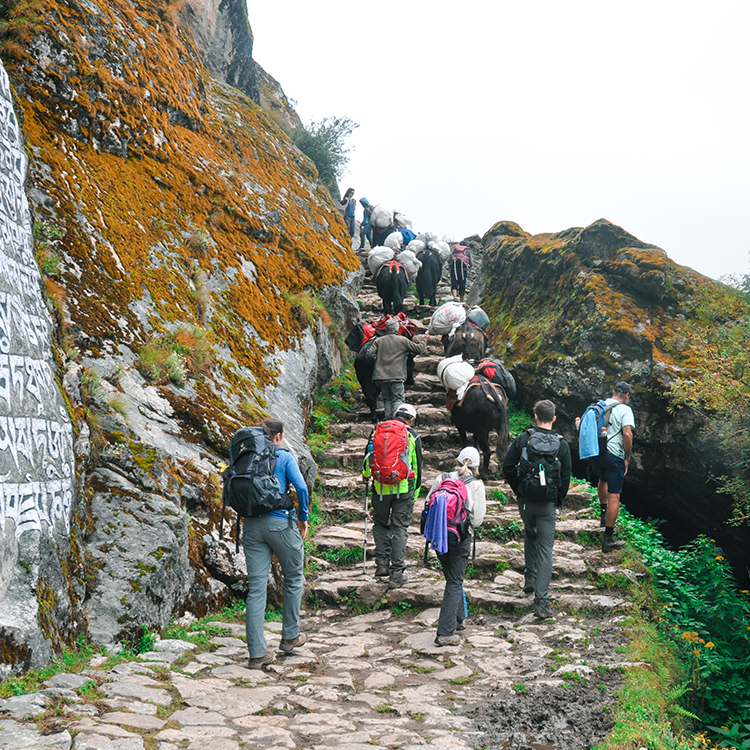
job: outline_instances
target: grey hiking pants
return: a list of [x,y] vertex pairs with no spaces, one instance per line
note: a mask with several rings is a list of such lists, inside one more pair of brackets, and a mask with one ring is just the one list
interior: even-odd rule
[[382,380],[377,381],[380,387],[384,405],[385,420],[394,418],[396,409],[399,405],[405,402],[405,397],[404,380]]
[[520,514],[524,524],[524,539],[525,575],[527,582],[534,582],[535,592],[535,608],[545,609],[549,607],[549,588],[551,579],[553,563],[553,551],[556,517],[556,508],[554,502],[527,502],[519,499],[518,504]]
[[373,516],[373,532],[376,548],[376,564],[378,569],[389,570],[390,578],[396,580],[404,576],[408,528],[412,520],[414,501],[414,495],[413,491],[401,495],[398,500],[396,494],[389,495],[385,494],[382,498],[373,490],[372,500]]
[[456,541],[454,535],[448,534],[449,545],[447,553],[437,555],[442,567],[446,582],[437,628],[437,636],[452,636],[459,621],[465,619],[463,584],[472,541],[471,534],[460,542]]
[[242,541],[246,559],[248,588],[246,615],[246,635],[250,658],[259,658],[267,654],[267,644],[264,632],[266,601],[269,572],[273,553],[281,565],[284,583],[282,626],[282,639],[289,640],[298,637],[300,626],[300,607],[304,581],[303,573],[304,553],[303,541],[296,523],[286,518],[265,515],[244,519],[244,524]]

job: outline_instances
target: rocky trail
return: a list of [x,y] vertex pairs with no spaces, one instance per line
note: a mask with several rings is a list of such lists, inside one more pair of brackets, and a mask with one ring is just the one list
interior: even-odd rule
[[[317,495],[324,522],[317,529],[302,625],[308,642],[290,655],[279,653],[266,671],[249,670],[242,622],[214,623],[208,645],[163,639],[136,660],[105,669],[105,656],[94,657],[84,673],[54,675],[41,692],[0,701],[0,749],[43,748],[89,750],[237,750],[244,748],[298,748],[350,750],[421,747],[574,749],[591,747],[606,736],[620,676],[623,619],[627,608],[627,586],[636,576],[618,564],[623,554],[602,555],[599,543],[600,528],[589,507],[588,494],[573,487],[558,519],[552,587],[554,619],[538,623],[532,616],[533,595],[524,595],[521,526],[509,487],[498,479],[495,459],[487,485],[488,511],[464,585],[471,613],[460,646],[436,647],[433,641],[444,582],[436,562],[423,566],[424,541],[419,532],[420,499],[416,501],[408,548],[407,584],[392,591],[375,576],[374,545],[369,521],[366,570],[362,563],[364,495],[360,475],[361,456],[372,426],[361,396],[355,409],[331,429],[334,440],[321,457]],[[417,358],[414,386],[407,386],[407,400],[418,409],[416,427],[423,439],[426,489],[438,472],[450,469],[461,446],[444,405],[444,392],[434,372],[443,349],[435,337],[426,356]],[[380,305],[373,288],[366,287],[361,296],[363,316],[379,317]],[[423,329],[432,311],[407,298],[407,312]],[[270,648],[278,648],[280,623],[266,623]]]

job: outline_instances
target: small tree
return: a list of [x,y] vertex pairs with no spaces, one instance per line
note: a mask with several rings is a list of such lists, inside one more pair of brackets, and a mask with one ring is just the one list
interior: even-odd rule
[[293,136],[293,143],[313,161],[318,171],[321,182],[325,185],[335,200],[339,200],[339,193],[338,180],[342,177],[349,160],[348,154],[349,150],[346,146],[346,141],[352,133],[359,125],[351,120],[348,116],[324,118],[318,122],[312,121],[306,126],[298,127]]

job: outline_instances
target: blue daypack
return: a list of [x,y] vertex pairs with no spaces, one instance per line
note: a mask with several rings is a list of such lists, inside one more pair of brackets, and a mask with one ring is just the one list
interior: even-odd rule
[[618,403],[607,406],[605,400],[600,399],[585,410],[578,427],[579,431],[579,456],[581,460],[601,455],[606,452],[607,438],[607,428],[609,424],[612,410]]

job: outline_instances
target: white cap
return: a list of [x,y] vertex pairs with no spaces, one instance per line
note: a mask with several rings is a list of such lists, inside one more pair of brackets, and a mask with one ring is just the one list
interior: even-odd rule
[[412,405],[406,404],[400,404],[397,408],[394,415],[403,415],[411,419],[415,419],[417,415],[416,410]]
[[474,447],[469,446],[464,448],[459,454],[457,458],[457,463],[462,466],[467,459],[471,467],[477,467],[480,463],[480,455],[477,449]]

